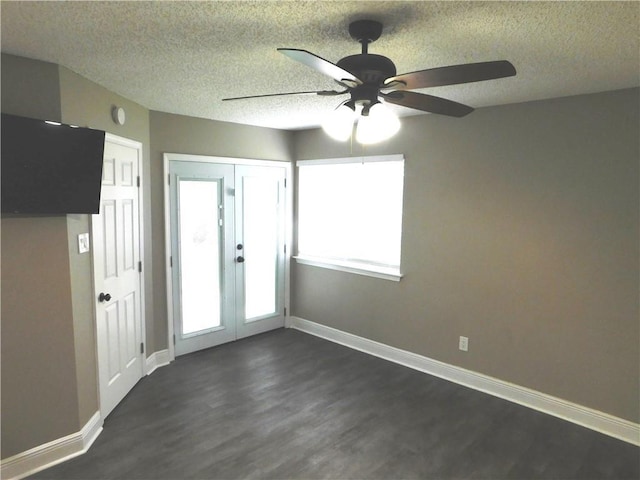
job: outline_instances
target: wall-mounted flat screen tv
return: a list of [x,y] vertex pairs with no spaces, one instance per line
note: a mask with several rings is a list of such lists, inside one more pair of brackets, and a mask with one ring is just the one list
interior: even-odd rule
[[1,115],[0,208],[3,213],[32,214],[99,214],[105,132],[88,128],[84,128],[7,114]]

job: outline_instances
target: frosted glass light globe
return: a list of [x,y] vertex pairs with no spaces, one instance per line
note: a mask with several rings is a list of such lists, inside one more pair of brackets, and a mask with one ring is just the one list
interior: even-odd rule
[[342,104],[327,116],[322,125],[323,130],[332,138],[338,141],[345,141],[350,138],[351,135],[356,114],[355,110],[345,104]]
[[356,131],[356,140],[362,144],[371,144],[380,142],[389,139],[399,131],[400,127],[400,121],[394,113],[381,103],[376,103],[369,108],[368,115],[362,115],[359,119]]

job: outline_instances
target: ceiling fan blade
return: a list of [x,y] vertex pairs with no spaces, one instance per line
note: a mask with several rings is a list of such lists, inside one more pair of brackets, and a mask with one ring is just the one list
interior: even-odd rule
[[446,115],[456,117],[462,117],[470,113],[474,110],[472,107],[439,97],[408,91],[395,91],[388,94],[380,94],[386,102],[431,113]]
[[247,99],[259,98],[280,96],[297,95],[310,95],[331,96],[340,95],[348,92],[347,90],[341,91],[334,91],[331,90],[327,91],[313,91],[291,92],[257,95],[247,96],[227,98],[222,99],[222,101],[240,100]]
[[[308,51],[299,49],[279,48],[277,50],[281,53],[292,59],[316,70],[332,78],[343,85],[350,87],[361,84],[363,82],[349,72],[338,66]],[[345,81],[356,85],[344,84]]]
[[[509,62],[505,60],[486,62],[440,67],[403,74],[386,79],[384,84],[388,85],[394,83],[393,87],[399,89],[407,90],[474,82],[501,78],[516,75],[515,67]],[[400,82],[399,84],[393,82]]]

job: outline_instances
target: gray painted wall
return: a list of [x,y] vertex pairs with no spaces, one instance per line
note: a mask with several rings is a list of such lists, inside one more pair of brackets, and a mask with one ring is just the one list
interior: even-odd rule
[[[69,256],[67,241],[67,220],[65,216],[48,216],[44,217],[3,215],[1,220],[2,340],[1,402],[2,406],[2,459],[79,430],[77,387]],[[1,72],[2,112],[32,117],[61,120],[58,66],[3,54]]]
[[[533,389],[636,422],[640,421],[638,270],[639,196],[638,89],[481,109],[460,120],[433,115],[405,118],[400,134],[382,146],[367,147],[365,154],[404,153],[406,158],[402,256],[403,280],[398,283],[296,264],[292,269],[292,313],[297,316]],[[330,143],[320,130],[311,130],[294,135],[296,159],[350,156],[349,145]],[[458,351],[458,336],[469,336],[469,353]]]
[[[89,215],[69,215],[53,217],[2,217],[2,279],[4,286],[2,309],[2,402],[3,408],[2,459],[78,431],[99,408],[91,264],[91,256],[77,252],[77,234],[90,231]],[[164,268],[163,193],[162,152],[174,152],[291,161],[291,133],[158,113],[154,113],[155,139],[153,154],[150,145],[149,111],[62,67],[46,63],[2,54],[2,111],[37,118],[46,118],[99,129],[143,143],[144,228],[144,255],[146,319],[146,354],[167,348],[167,325]],[[116,126],[111,119],[110,112],[113,105],[122,106],[128,115],[124,126]]]
[[[78,254],[77,234],[90,231],[89,215],[69,215],[65,216],[2,216],[2,281],[3,285],[2,320],[2,459],[79,431],[99,408],[91,264],[91,254]],[[148,110],[118,96],[64,68],[55,65],[2,54],[2,112],[56,120],[100,129],[143,142],[143,172],[146,188],[146,214],[149,218],[149,143]],[[149,270],[149,286],[145,291],[147,299],[147,318],[153,318],[151,279],[151,235],[147,232],[144,258]],[[110,112],[113,103],[125,107],[129,119],[124,127],[118,127],[111,121]],[[148,321],[147,333],[153,339],[153,322]]]
[[[384,146],[367,148],[366,153],[405,153],[406,160],[403,254],[404,278],[400,284],[293,264],[292,301],[295,315],[545,392],[638,422],[638,339],[638,89],[478,110],[464,120],[432,116],[404,118],[401,134]],[[88,231],[88,215],[2,218],[2,459],[78,431],[98,407],[95,336],[89,256],[77,254],[76,234]],[[167,348],[162,153],[169,152],[289,161],[293,159],[349,156],[348,145],[331,143],[320,131],[284,132],[149,111],[59,66],[2,54],[2,111],[96,127],[143,143],[145,242],[144,246],[147,354]],[[121,128],[110,122],[111,105],[124,106],[128,122]],[[457,336],[470,336],[470,352],[457,351]]]
[[3,113],[60,121],[61,117],[60,96],[60,84],[58,70],[58,66],[54,64],[36,61],[2,53],[1,58],[2,63],[1,74],[1,109]]
[[67,225],[65,216],[35,217],[3,217],[1,226],[2,254],[1,278],[2,282],[2,386],[2,459],[34,447],[79,431],[77,387],[69,258],[67,246]]

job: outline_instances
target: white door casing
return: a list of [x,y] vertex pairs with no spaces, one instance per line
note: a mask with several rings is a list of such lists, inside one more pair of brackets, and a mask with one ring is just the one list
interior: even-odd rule
[[141,201],[140,174],[142,148],[140,143],[107,134],[105,141],[100,213],[91,217],[93,252],[96,333],[101,416],[105,418],[144,375],[143,319],[143,286],[141,268],[141,224],[140,205]]
[[[289,302],[289,257],[285,247],[291,242],[291,216],[292,196],[291,189],[284,188],[291,178],[292,168],[289,162],[270,161],[182,154],[165,154],[165,235],[167,279],[168,339],[170,360],[183,353],[195,350],[180,344],[181,340],[195,344],[197,337],[201,337],[202,348],[241,338],[286,325],[286,314]],[[178,209],[181,181],[197,180],[199,176],[204,181],[210,181],[217,177],[222,179],[224,192],[220,219],[224,227],[224,247],[220,257],[224,264],[222,273],[224,289],[223,325],[194,334],[191,338],[184,336],[181,327],[181,285],[184,280],[181,274],[180,256],[181,244],[175,229],[181,220]],[[256,225],[249,229],[251,235],[247,236],[244,218],[248,207],[252,211],[250,217],[254,219],[264,213],[277,215],[279,219],[276,226],[267,230],[279,246],[277,255],[270,257],[267,262],[276,263],[273,267],[278,273],[268,287],[277,290],[275,303],[264,302],[257,309],[245,310],[248,301],[255,306],[256,281],[260,283],[260,278],[255,276],[255,256],[264,254],[263,235],[256,236]],[[253,276],[253,295],[246,290],[246,279]],[[255,201],[255,195],[245,196],[253,192],[271,199],[267,202]],[[244,263],[237,258],[245,256],[248,260]]]

